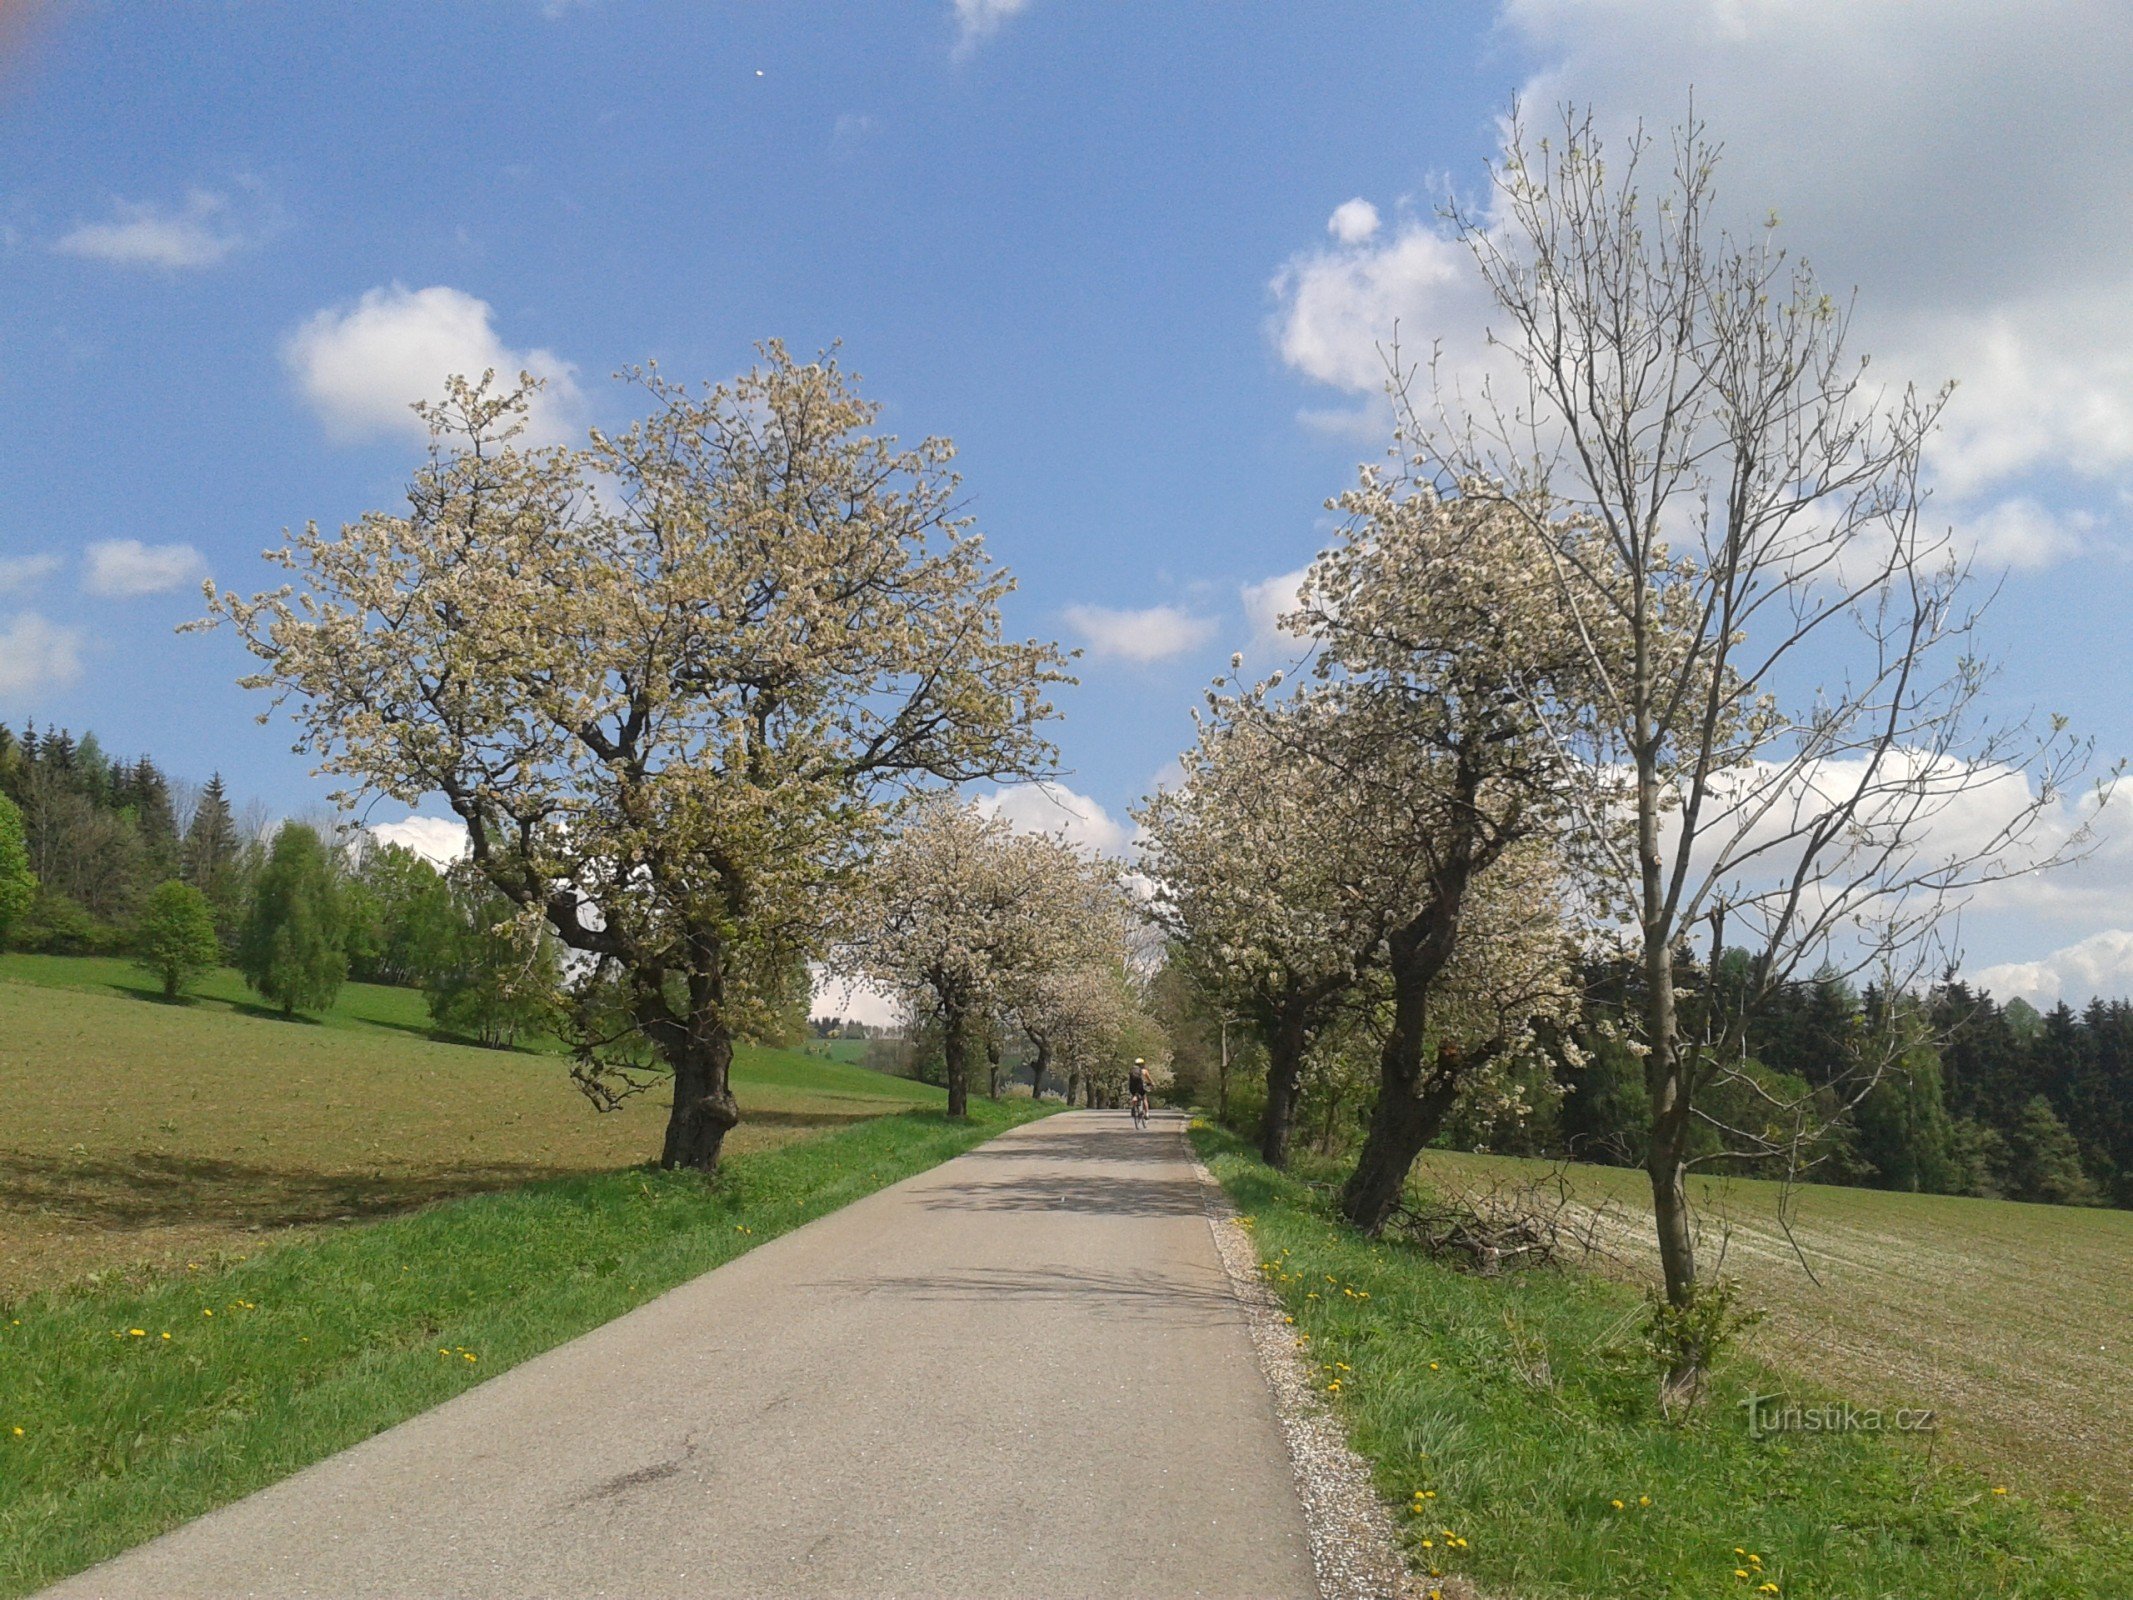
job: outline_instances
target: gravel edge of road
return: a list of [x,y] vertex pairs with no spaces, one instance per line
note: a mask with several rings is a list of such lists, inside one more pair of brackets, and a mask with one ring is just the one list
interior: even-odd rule
[[[1232,1291],[1245,1312],[1252,1340],[1282,1426],[1305,1515],[1312,1556],[1323,1600],[1423,1600],[1431,1586],[1410,1572],[1399,1550],[1391,1514],[1375,1492],[1368,1464],[1350,1448],[1338,1420],[1320,1399],[1311,1373],[1299,1356],[1294,1331],[1261,1273],[1258,1249],[1226,1192],[1185,1137],[1186,1153],[1198,1180],[1208,1224]],[[1444,1600],[1468,1600],[1471,1591],[1439,1583]]]

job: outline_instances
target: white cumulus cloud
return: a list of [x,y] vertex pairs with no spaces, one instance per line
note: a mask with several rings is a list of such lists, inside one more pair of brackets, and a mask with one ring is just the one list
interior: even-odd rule
[[1409,219],[1387,235],[1374,228],[1349,242],[1295,256],[1271,285],[1281,307],[1275,332],[1282,360],[1310,379],[1353,393],[1373,394],[1384,388],[1392,343],[1398,338],[1406,361],[1428,355],[1433,341],[1444,340],[1464,364],[1478,364],[1484,348],[1485,298],[1468,249],[1428,225]]
[[368,291],[355,304],[321,309],[285,339],[282,355],[304,394],[334,436],[345,441],[390,436],[423,439],[426,430],[410,408],[417,401],[441,398],[449,376],[477,379],[491,369],[506,383],[525,370],[547,381],[529,417],[528,436],[536,442],[554,442],[573,434],[581,400],[571,364],[549,350],[509,348],[497,332],[489,303],[448,285],[413,290],[397,284]]
[[57,554],[42,553],[28,556],[0,558],[0,594],[27,592],[54,574],[63,563]]
[[1247,619],[1251,625],[1255,644],[1267,644],[1305,636],[1281,625],[1281,617],[1299,606],[1302,586],[1310,569],[1304,567],[1257,582],[1241,586],[1240,595]]
[[124,539],[95,542],[86,550],[83,586],[90,593],[111,598],[127,598],[173,591],[182,587],[200,574],[205,563],[198,549],[184,542],[150,547],[137,539]]
[[196,189],[175,209],[118,200],[111,219],[78,224],[54,242],[53,248],[62,253],[121,265],[180,270],[205,268],[219,263],[249,242],[231,220],[229,198],[219,193]]
[[1327,225],[1327,231],[1342,244],[1353,245],[1367,240],[1378,231],[1381,219],[1377,208],[1365,198],[1357,197],[1344,202],[1333,211]]
[[465,823],[455,817],[438,817],[415,814],[397,822],[370,825],[369,831],[380,844],[401,846],[441,869],[451,866],[467,854],[468,832]]
[[2086,511],[2056,512],[2027,497],[2019,496],[1994,503],[1964,517],[1957,527],[1958,538],[1968,542],[1980,567],[2032,570],[2050,566],[2087,550],[2100,523],[2095,514]]
[[2053,952],[2039,960],[1999,964],[1978,970],[1970,980],[2002,1002],[2018,996],[2045,1010],[2063,1000],[2077,1008],[2092,998],[2122,998],[2133,994],[2133,931],[2109,928]]
[[1012,827],[1025,832],[1062,833],[1072,842],[1098,854],[1116,853],[1127,843],[1127,831],[1093,799],[1056,784],[1009,785],[974,801],[982,814],[1002,818]]
[[78,679],[81,672],[82,634],[77,630],[57,625],[34,612],[22,612],[0,627],[0,695],[22,694],[64,686]]
[[1092,653],[1100,657],[1113,657],[1145,663],[1180,655],[1205,644],[1214,634],[1215,622],[1167,604],[1143,609],[1117,609],[1077,604],[1066,607],[1063,614],[1068,624],[1084,637]]

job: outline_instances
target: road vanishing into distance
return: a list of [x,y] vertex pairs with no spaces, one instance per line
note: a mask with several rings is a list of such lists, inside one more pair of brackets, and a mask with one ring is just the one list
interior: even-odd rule
[[1034,1596],[1317,1596],[1309,1540],[1280,1421],[1212,1235],[1179,1117],[1136,1131],[1123,1113],[1072,1112],[1043,1119],[774,1240],[614,1321],[307,1470],[46,1591],[53,1597],[329,1597]]

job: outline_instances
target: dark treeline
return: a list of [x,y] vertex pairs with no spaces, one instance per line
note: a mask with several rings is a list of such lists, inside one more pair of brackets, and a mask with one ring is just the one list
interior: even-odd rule
[[[1698,1153],[1703,1170],[1771,1176],[1771,1163],[1744,1152],[1760,1131],[1769,1106],[1802,1102],[1810,1107],[1799,1174],[1811,1181],[2052,1203],[2133,1205],[2133,1003],[2097,1000],[2078,1014],[2062,1003],[2044,1016],[2019,998],[2003,1006],[1951,974],[1922,999],[1863,991],[1828,973],[1782,987],[1748,1023],[1747,1058],[1709,1090]],[[1527,1097],[1533,1109],[1521,1124],[1494,1130],[1496,1149],[1634,1165],[1645,1147],[1649,1113],[1642,1066],[1608,1024],[1631,996],[1622,972],[1588,969],[1586,1019],[1577,1032],[1584,1063],[1573,1066],[1564,1051],[1549,1054],[1545,1092]],[[1714,975],[1705,967],[1686,966],[1689,1008],[1720,1003],[1748,958],[1734,953]]]
[[[219,775],[198,786],[171,778],[149,757],[113,760],[93,735],[29,728],[20,734],[0,724],[0,798],[17,810],[32,884],[26,909],[1,928],[6,948],[61,955],[133,955],[162,974],[173,998],[205,967],[219,961],[237,965],[255,990],[290,1014],[327,1008],[346,979],[421,988],[441,1028],[488,1045],[508,1045],[547,1026],[559,954],[552,939],[524,928],[502,897],[461,873],[440,871],[421,856],[359,832],[344,840],[334,825],[268,824],[262,808],[236,813]],[[204,948],[190,949],[183,934],[191,905]]]
[[200,787],[173,780],[147,755],[130,761],[111,758],[91,733],[77,739],[66,730],[16,732],[0,724],[0,791],[20,812],[38,890],[29,911],[10,929],[9,942],[15,948],[74,954],[120,952],[130,948],[133,921],[156,886],[176,878],[202,891],[215,909],[219,935],[234,942],[249,879],[261,863],[263,818],[239,821],[219,777]]
[[[1759,1137],[1797,1150],[1797,1176],[1806,1181],[2061,1204],[2133,1206],[2133,1000],[2093,1001],[2079,1012],[2062,1004],[2043,1014],[2018,998],[2003,1005],[1951,974],[1922,998],[1885,995],[1828,974],[1782,987],[1748,1025],[1746,1058],[1715,1079],[1700,1102],[1708,1120],[1698,1134],[1698,1170],[1758,1177],[1784,1176],[1784,1163],[1750,1154]],[[1642,1060],[1627,1047],[1616,1019],[1635,998],[1633,973],[1595,964],[1584,971],[1587,998],[1580,1024],[1511,1072],[1508,1081],[1458,1107],[1441,1142],[1450,1147],[1626,1166],[1640,1165],[1649,1135],[1650,1103]],[[1157,984],[1189,1094],[1249,1129],[1263,1104],[1264,1054],[1245,1028],[1231,1027],[1228,1071],[1222,1070],[1218,1021],[1181,980]],[[1314,1041],[1296,1122],[1300,1136],[1328,1154],[1352,1151],[1369,1116],[1368,1021]],[[1747,959],[1735,954],[1713,972],[1687,960],[1677,972],[1690,1015],[1726,1000]],[[1778,1129],[1765,1124],[1772,1106],[1805,1106],[1806,1122]]]

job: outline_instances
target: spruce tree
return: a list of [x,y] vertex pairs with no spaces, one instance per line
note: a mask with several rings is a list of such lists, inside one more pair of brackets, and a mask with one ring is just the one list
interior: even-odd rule
[[2078,1144],[2043,1094],[2029,1099],[2008,1138],[2010,1187],[2017,1198],[2056,1204],[2083,1205],[2096,1203],[2096,1189],[2084,1170]]
[[233,948],[242,916],[237,869],[239,849],[236,825],[219,772],[211,779],[202,792],[183,841],[180,856],[181,878],[206,896],[215,913],[218,933],[226,949]]
[[288,823],[276,834],[267,863],[259,874],[238,941],[237,964],[253,988],[280,1007],[285,1017],[331,1005],[345,976],[346,964],[337,883],[324,843],[312,828]]

